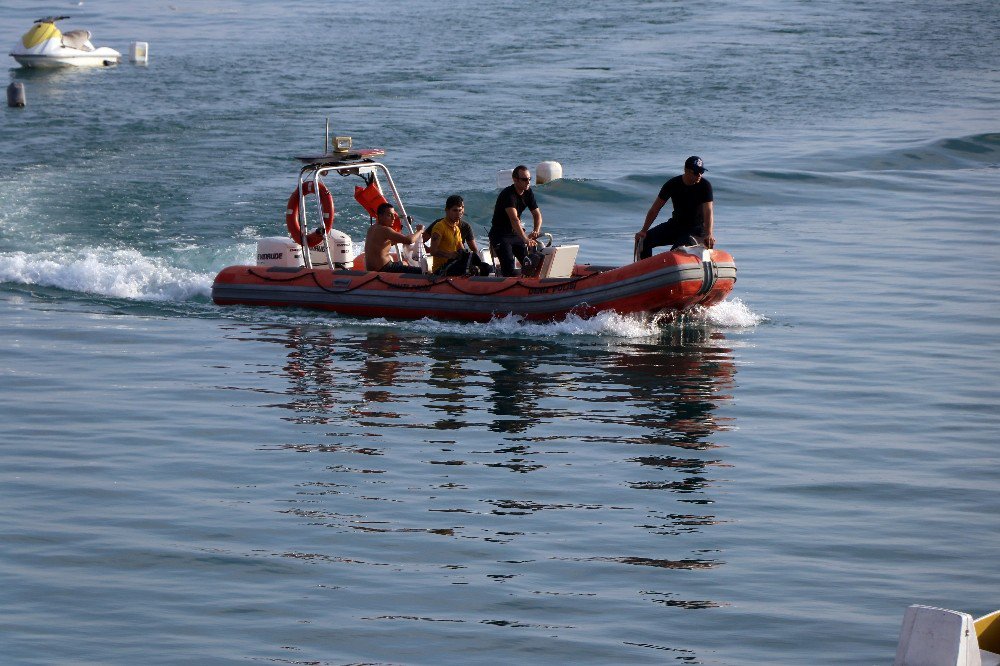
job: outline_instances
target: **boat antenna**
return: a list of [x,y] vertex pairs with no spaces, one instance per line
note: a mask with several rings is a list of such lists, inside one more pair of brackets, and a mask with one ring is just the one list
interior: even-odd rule
[[326,122],[325,143],[324,154],[329,154],[330,133],[329,126],[330,125],[329,121],[329,117],[327,117]]

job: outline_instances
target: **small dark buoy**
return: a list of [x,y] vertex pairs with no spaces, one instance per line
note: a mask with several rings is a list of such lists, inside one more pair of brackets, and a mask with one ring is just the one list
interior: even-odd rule
[[23,83],[19,82],[12,82],[7,89],[7,94],[8,106],[13,107],[25,107],[26,103],[25,89]]

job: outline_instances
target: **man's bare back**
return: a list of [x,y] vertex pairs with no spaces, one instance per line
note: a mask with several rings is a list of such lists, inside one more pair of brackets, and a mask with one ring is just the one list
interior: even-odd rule
[[[396,231],[391,227],[397,215],[390,204],[382,204],[379,208],[376,221],[368,230],[365,243],[365,261],[366,269],[372,271],[381,271],[391,262],[390,253],[390,247],[394,244],[400,244],[408,246],[422,238],[423,225],[418,225],[414,233],[407,235]],[[400,267],[393,272],[407,272],[411,270],[419,272],[420,268],[411,268],[400,263]]]
[[374,224],[368,230],[365,243],[365,260],[367,270],[379,270],[390,262],[390,248],[393,244],[400,243],[409,245],[411,241],[410,237],[380,224]]

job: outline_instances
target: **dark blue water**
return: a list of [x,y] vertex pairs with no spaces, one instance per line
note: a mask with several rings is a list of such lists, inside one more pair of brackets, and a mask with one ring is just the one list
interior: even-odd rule
[[[504,663],[889,664],[905,606],[918,602],[980,614],[998,607],[1000,531],[998,221],[1000,206],[1000,13],[993,2],[734,2],[702,6],[630,0],[605,7],[561,1],[502,7],[470,3],[87,2],[44,9],[16,0],[3,5],[0,40],[11,46],[42,13],[71,13],[63,28],[90,28],[96,43],[126,51],[131,40],[150,41],[150,65],[70,72],[9,72],[26,87],[28,107],[0,111],[0,408],[6,431],[0,450],[0,651],[5,663]],[[716,237],[739,263],[739,282],[726,303],[669,324],[612,317],[541,325],[506,320],[484,325],[359,320],[312,312],[216,307],[208,295],[218,269],[252,259],[256,238],[279,234],[299,155],[320,150],[327,116],[335,133],[382,148],[411,215],[429,222],[452,192],[466,196],[469,221],[484,234],[500,169],[558,159],[567,178],[536,188],[548,231],[599,265],[630,261],[631,240],[659,187],[692,153],[703,156],[716,194]],[[369,219],[339,196],[336,225],[360,241]]]

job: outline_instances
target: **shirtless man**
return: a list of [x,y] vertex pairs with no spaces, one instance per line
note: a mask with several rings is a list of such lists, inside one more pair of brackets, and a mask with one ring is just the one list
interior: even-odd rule
[[403,273],[423,273],[419,267],[409,266],[399,261],[391,261],[389,252],[391,245],[400,244],[408,246],[416,242],[421,242],[423,225],[418,225],[413,233],[409,235],[403,234],[392,229],[393,222],[396,218],[396,212],[391,204],[383,203],[377,210],[376,223],[369,228],[365,242],[365,261],[367,270],[372,271]]

